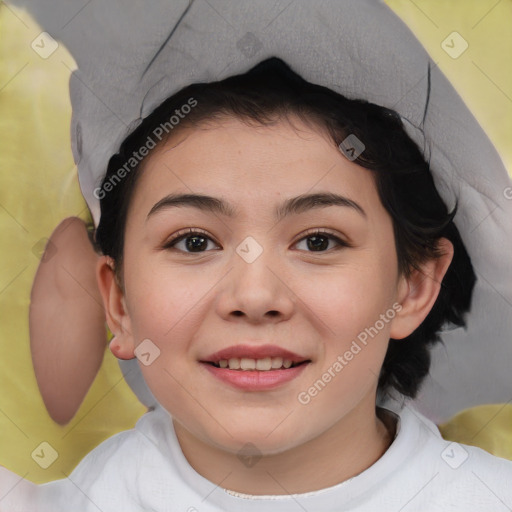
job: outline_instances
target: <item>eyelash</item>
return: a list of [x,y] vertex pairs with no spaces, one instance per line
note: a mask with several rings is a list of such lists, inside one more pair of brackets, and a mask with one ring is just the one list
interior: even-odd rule
[[[209,235],[207,232],[197,228],[188,228],[178,232],[163,245],[162,249],[172,249],[177,250],[186,254],[198,254],[202,252],[210,252],[208,251],[200,251],[196,253],[174,249],[174,245],[187,238],[197,235],[204,236],[218,245]],[[317,229],[310,229],[300,237],[294,245],[305,239],[315,236],[322,236],[334,241],[335,241],[339,246],[325,251],[318,251],[320,253],[326,253],[335,250],[352,247],[352,245],[330,232],[325,230]],[[305,252],[315,253],[316,251],[307,251]]]

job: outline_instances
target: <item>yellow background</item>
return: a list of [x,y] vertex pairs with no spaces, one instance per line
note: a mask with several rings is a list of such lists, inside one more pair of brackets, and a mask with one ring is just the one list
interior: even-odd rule
[[[70,215],[88,219],[87,209],[79,190],[76,171],[71,154],[69,128],[71,111],[68,89],[69,74],[76,66],[63,45],[48,59],[40,58],[29,45],[42,31],[24,11],[0,3],[0,228],[2,242],[0,251],[0,463],[16,473],[38,483],[60,478],[69,473],[85,454],[114,433],[130,428],[145,411],[122,378],[117,362],[108,350],[99,374],[75,418],[65,427],[58,426],[48,416],[38,390],[31,364],[28,329],[28,310],[31,286],[38,266],[41,247],[60,221]],[[510,172],[512,168],[512,30],[512,0],[478,0],[387,0],[387,4],[407,23],[430,53],[433,59],[452,82],[495,144]],[[512,434],[505,429],[510,424],[511,406],[501,404],[481,407],[464,413],[442,428],[444,437],[482,446],[495,453],[512,458]],[[442,40],[456,30],[468,43],[468,48],[458,59],[452,59],[441,47]],[[59,455],[49,469],[42,469],[30,455],[43,442],[48,442]]]

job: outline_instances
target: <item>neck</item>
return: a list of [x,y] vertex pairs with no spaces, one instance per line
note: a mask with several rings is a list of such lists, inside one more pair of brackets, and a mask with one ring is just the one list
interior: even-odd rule
[[394,426],[388,422],[388,426],[377,416],[374,401],[369,408],[363,408],[352,411],[319,436],[303,444],[285,452],[269,455],[264,455],[254,464],[242,465],[237,454],[219,449],[196,438],[178,422],[174,421],[174,426],[182,451],[192,467],[205,478],[222,487],[240,493],[254,495],[277,495],[305,493],[333,486],[357,475],[375,463],[388,449],[394,437]]

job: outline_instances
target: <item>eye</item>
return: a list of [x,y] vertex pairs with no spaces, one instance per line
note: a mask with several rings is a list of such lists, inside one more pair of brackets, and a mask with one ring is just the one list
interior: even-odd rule
[[[219,247],[205,231],[195,228],[189,228],[178,232],[169,240],[165,244],[162,249],[175,249],[185,253],[197,253],[208,252],[207,246],[211,241],[218,249]],[[338,250],[344,247],[350,247],[351,245],[341,239],[337,236],[327,231],[316,229],[308,231],[306,236],[299,240],[295,245],[305,241],[307,249],[301,249],[310,252],[327,252],[329,249]],[[334,247],[329,247],[330,243],[335,243]]]
[[[176,249],[182,252],[189,253],[197,253],[206,252],[205,250],[208,246],[209,241],[213,242],[212,238],[207,235],[204,231],[194,228],[188,228],[177,233],[169,240],[164,244],[163,249]],[[180,248],[179,244],[183,244]],[[217,247],[219,246],[215,243],[214,243]]]
[[342,240],[338,237],[333,234],[326,231],[320,230],[309,230],[306,236],[299,240],[299,242],[306,241],[306,247],[309,252],[326,252],[329,247],[329,242],[333,242],[337,245],[332,249],[338,250],[344,247],[350,247],[350,244]]

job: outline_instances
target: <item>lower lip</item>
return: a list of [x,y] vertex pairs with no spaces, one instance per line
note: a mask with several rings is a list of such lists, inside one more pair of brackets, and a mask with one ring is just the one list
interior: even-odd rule
[[227,368],[219,368],[207,363],[200,363],[204,365],[209,372],[222,381],[240,389],[248,391],[261,391],[274,389],[298,377],[310,363],[304,363],[298,366],[285,369],[264,371],[250,370],[231,370]]

